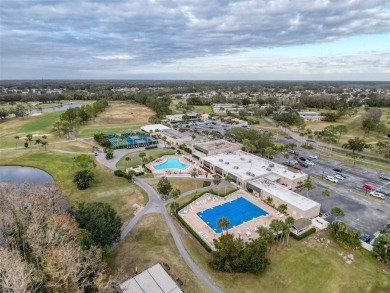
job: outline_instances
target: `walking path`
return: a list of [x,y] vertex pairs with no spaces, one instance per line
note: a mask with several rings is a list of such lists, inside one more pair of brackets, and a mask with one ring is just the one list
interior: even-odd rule
[[[121,241],[128,235],[143,215],[151,213],[158,213],[163,215],[179,252],[183,259],[199,280],[209,288],[211,292],[222,293],[223,291],[215,284],[210,280],[193,260],[186,250],[178,232],[173,223],[165,207],[167,202],[162,201],[160,197],[157,193],[151,186],[147,184],[145,179],[134,177],[134,183],[146,191],[149,199],[147,205],[134,216],[126,225],[122,230],[120,240]],[[97,156],[99,163],[113,170],[117,169],[115,166],[117,161],[122,157],[117,153],[117,160],[113,165],[111,162],[104,159],[99,155]],[[139,151],[139,149],[125,149],[122,156],[133,151]],[[199,188],[198,191],[208,190],[210,187]],[[195,192],[192,190],[181,195],[184,196]],[[112,247],[114,248],[118,246],[120,242],[118,242]]]

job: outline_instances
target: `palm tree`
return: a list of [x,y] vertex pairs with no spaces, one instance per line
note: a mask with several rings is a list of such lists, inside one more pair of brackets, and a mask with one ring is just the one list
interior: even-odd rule
[[[290,216],[286,218],[285,221],[286,225],[289,227],[289,232],[290,232],[290,228],[294,225],[295,221],[296,220],[292,217]],[[290,233],[288,233],[287,240],[287,246],[289,243],[289,235]]]
[[273,198],[269,196],[268,196],[265,201],[267,204],[271,206],[273,203]]
[[15,137],[14,135],[14,139],[16,139],[16,147],[15,148],[17,149],[18,140],[20,139],[20,136],[16,135]]
[[26,140],[25,138],[27,145],[28,143],[28,147],[31,147],[31,144],[33,140],[32,138],[32,134],[27,134],[26,136]]
[[344,211],[341,208],[335,207],[331,209],[331,213],[336,219],[336,221],[338,221],[338,217],[344,217],[345,215]]
[[[213,178],[213,182],[217,187],[221,182],[221,178],[217,175],[216,174]],[[219,192],[218,190],[218,194],[219,196]]]
[[288,146],[293,150],[297,145],[294,143],[289,143]]
[[39,138],[35,140],[35,145],[38,145],[38,150],[40,146],[42,142],[43,141]]
[[146,153],[145,152],[141,152],[139,155],[139,156],[141,159],[141,168],[143,165],[143,159],[146,155]]
[[125,160],[127,163],[128,168],[131,160],[131,158],[130,157],[126,157]]
[[228,227],[230,226],[230,222],[227,217],[223,217],[217,220],[217,227],[222,229],[222,231],[226,231],[228,234],[227,230],[228,232]]
[[278,210],[282,213],[285,213],[286,212],[288,208],[287,204],[281,204],[278,206]]
[[329,197],[331,193],[330,192],[328,189],[326,189],[322,191],[322,196],[327,197]]
[[179,189],[175,188],[171,190],[169,194],[173,199],[174,201],[175,213],[177,212],[176,205],[176,199],[180,196],[181,192]]
[[302,184],[302,185],[306,190],[306,196],[308,196],[309,189],[310,190],[314,188],[314,187],[310,179],[308,178],[307,180],[306,178]]
[[[233,178],[229,175],[227,175],[224,180],[230,184],[233,180]],[[226,195],[226,191],[227,187],[225,184],[225,197]]]
[[[196,178],[198,175],[198,174],[194,169],[191,173],[191,178],[192,176],[195,180]],[[195,182],[196,188],[199,188],[197,186],[197,182]]]
[[167,138],[168,137],[164,136],[163,135],[162,140],[164,143],[164,148],[166,146]]
[[44,148],[45,150],[45,152],[48,144],[48,142],[46,141],[42,141],[41,144]]
[[289,157],[289,154],[288,153],[284,153],[283,157],[286,159],[290,158]]

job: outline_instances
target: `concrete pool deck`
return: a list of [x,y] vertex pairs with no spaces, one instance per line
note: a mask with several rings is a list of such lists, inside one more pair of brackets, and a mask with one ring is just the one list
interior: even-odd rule
[[[206,171],[198,167],[196,162],[192,159],[184,155],[166,155],[161,157],[146,165],[155,177],[159,177],[164,176],[168,177],[170,176],[181,177],[179,176],[187,177],[191,177],[191,172],[195,170],[198,174],[197,178],[206,177]],[[170,169],[158,170],[153,167],[165,163],[169,159],[176,159],[180,161],[180,162],[189,166],[188,168],[184,170],[174,169]]]
[[228,230],[232,234],[236,237],[240,237],[247,241],[250,238],[255,239],[259,237],[256,231],[258,227],[263,226],[268,228],[273,219],[284,221],[286,216],[280,213],[276,210],[266,204],[258,198],[248,193],[241,190],[239,190],[225,197],[220,197],[207,193],[179,211],[180,216],[206,241],[213,248],[213,239],[217,239],[222,234],[214,232],[197,214],[197,213],[208,209],[234,200],[239,197],[243,197],[250,202],[268,213],[268,216],[262,216],[244,223]]

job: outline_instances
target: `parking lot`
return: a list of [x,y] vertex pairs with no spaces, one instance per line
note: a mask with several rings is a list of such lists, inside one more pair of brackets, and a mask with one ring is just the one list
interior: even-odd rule
[[[345,217],[341,219],[354,229],[358,229],[371,236],[377,231],[382,229],[386,223],[390,222],[390,196],[385,196],[384,200],[379,199],[369,195],[369,191],[363,188],[363,184],[367,183],[373,186],[378,190],[390,190],[390,182],[377,177],[384,172],[373,169],[359,167],[353,170],[346,165],[346,163],[322,156],[322,157],[312,161],[316,164],[307,168],[302,167],[302,172],[312,175],[313,189],[309,191],[308,197],[320,203],[321,203],[321,213],[329,212],[334,207],[340,207],[345,213]],[[325,180],[321,180],[321,177],[325,179],[327,175],[333,175],[337,173],[331,169],[338,168],[343,169],[342,173],[347,178],[335,184]],[[300,156],[307,157],[313,153],[304,149],[298,149]],[[281,163],[286,160],[282,154],[274,158],[275,162]],[[327,188],[332,194],[328,197],[324,197],[321,192]],[[301,190],[298,192],[306,197],[306,190]],[[289,159],[293,159],[294,155],[290,155]],[[331,216],[327,220],[332,220]]]

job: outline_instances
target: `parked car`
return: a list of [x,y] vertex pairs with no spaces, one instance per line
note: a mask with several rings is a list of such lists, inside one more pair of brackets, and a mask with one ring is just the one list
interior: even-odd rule
[[339,173],[343,172],[343,169],[339,168],[333,168],[332,170],[336,172],[340,172]]
[[345,179],[348,177],[340,173],[336,173],[336,175],[338,175],[344,178]]
[[305,162],[300,162],[299,165],[303,167],[308,168],[309,166],[310,165]]
[[306,161],[306,158],[302,157],[299,157],[299,160],[304,161],[302,162]]
[[381,190],[376,190],[376,191],[381,193],[385,195],[386,196],[390,196],[390,191],[389,190],[385,190],[379,189]]
[[314,166],[315,165],[314,162],[310,161],[311,160],[307,160],[304,162],[310,166]]
[[374,197],[382,199],[386,198],[385,197],[385,195],[379,192],[375,191],[371,191],[369,194]]
[[369,235],[365,234],[363,234],[360,238],[361,240],[367,243],[370,243],[371,239],[371,237]]
[[326,180],[327,180],[334,183],[338,183],[338,179],[332,176],[328,175],[327,177],[326,175]]
[[298,170],[302,170],[302,168],[297,165],[295,165],[291,168]]
[[339,180],[344,180],[345,178],[344,177],[337,174],[336,174],[332,176]]
[[382,175],[377,176],[381,179],[390,181],[390,176]]
[[318,159],[318,156],[316,155],[311,155],[307,157],[310,159]]
[[363,186],[363,188],[371,191],[375,191],[375,187],[374,187],[371,185],[367,183],[365,184],[363,184],[362,188]]
[[294,155],[299,156],[299,152],[298,152],[294,150],[290,150],[289,152],[288,150],[288,153]]

